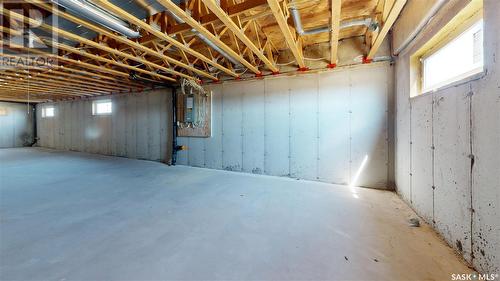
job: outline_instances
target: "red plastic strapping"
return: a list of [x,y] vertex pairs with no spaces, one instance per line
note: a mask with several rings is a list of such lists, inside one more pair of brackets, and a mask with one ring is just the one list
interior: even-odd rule
[[372,59],[368,59],[365,55],[362,60],[363,65],[364,64],[368,64],[372,62]]

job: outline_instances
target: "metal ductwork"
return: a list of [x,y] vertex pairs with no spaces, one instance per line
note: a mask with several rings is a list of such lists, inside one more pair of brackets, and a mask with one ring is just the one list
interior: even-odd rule
[[290,12],[292,16],[296,30],[299,35],[303,35],[305,32],[302,26],[300,14],[297,8],[295,7],[290,7]]
[[347,28],[355,26],[359,26],[363,25],[365,26],[372,31],[373,31],[377,30],[379,26],[377,22],[372,20],[372,18],[364,18],[366,19],[361,19],[353,20],[345,22],[342,22],[339,27],[341,29]]
[[[330,32],[331,30],[330,26],[320,27],[308,30],[304,30],[301,21],[300,13],[295,6],[290,7],[290,12],[292,16],[296,30],[299,35],[309,35],[323,33]],[[378,23],[374,21],[370,18],[355,20],[344,22],[340,24],[339,29],[349,28],[350,27],[363,25],[368,27],[371,31],[378,29]]]
[[[194,34],[201,40],[206,44],[210,46],[211,48],[215,50],[227,59],[234,65],[238,66],[242,66],[240,62],[236,60],[231,56],[224,51],[203,35],[196,30],[191,28],[191,32]],[[170,11],[165,11],[170,15],[179,23],[185,23],[182,19],[175,14]]]
[[136,38],[140,37],[140,33],[137,31],[131,29],[127,23],[107,13],[88,1],[82,0],[52,0],[52,2],[65,8],[75,13],[79,16],[85,17],[85,18],[102,25],[125,36],[129,38]]
[[190,30],[201,40],[219,53],[227,59],[234,65],[237,66],[241,66],[241,64],[240,62],[236,60],[220,48],[207,38],[203,35],[194,29]]

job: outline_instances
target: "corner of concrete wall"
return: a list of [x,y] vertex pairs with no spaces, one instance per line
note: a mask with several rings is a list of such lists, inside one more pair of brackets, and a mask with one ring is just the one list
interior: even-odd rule
[[[452,247],[480,272],[489,274],[500,273],[500,170],[500,151],[497,146],[500,141],[500,61],[498,60],[500,35],[498,27],[500,19],[500,1],[492,0],[484,0],[484,38],[485,76],[477,80],[468,81],[427,95],[410,98],[410,56],[415,49],[431,36],[417,37],[414,46],[400,54],[396,61],[396,145],[396,164],[395,168],[397,191],[401,196],[415,211],[438,231]],[[433,26],[430,30],[439,31],[439,26]]]

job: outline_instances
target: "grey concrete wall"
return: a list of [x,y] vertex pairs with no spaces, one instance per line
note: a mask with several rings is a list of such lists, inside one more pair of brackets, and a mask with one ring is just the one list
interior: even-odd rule
[[[111,98],[113,102],[113,113],[109,115],[92,116],[92,99],[60,102],[54,103],[55,109],[55,118],[41,118],[41,110],[38,110],[37,123],[41,146],[58,149],[79,151],[132,158],[167,162],[171,160],[172,136],[172,112],[171,91],[166,89],[123,95],[111,96],[102,98]],[[38,107],[45,105],[41,103]]]
[[[500,97],[500,33],[498,27],[500,23],[500,0],[484,0],[485,37],[485,75],[481,78],[473,80],[467,79],[461,83],[426,95],[410,98],[410,56],[455,14],[449,14],[451,7],[441,11],[442,20],[431,22],[424,32],[417,38],[410,48],[401,53],[396,62],[396,181],[398,193],[428,222],[470,263],[479,271],[485,273],[500,273],[500,265]],[[395,24],[412,25],[411,19],[403,17]]]
[[0,107],[6,110],[6,115],[0,115],[0,148],[22,147],[31,144],[33,140],[34,131],[33,130],[33,105],[24,104],[22,103],[0,102]]
[[392,68],[388,62],[342,68],[336,70],[319,73],[226,83],[208,86],[213,91],[212,106],[212,138],[178,138],[178,145],[188,145],[188,150],[178,152],[178,164],[297,178],[344,184],[351,183],[366,156],[367,161],[355,184],[361,186],[380,188],[388,188],[391,184],[392,157],[390,135],[392,131],[389,108],[392,101]]

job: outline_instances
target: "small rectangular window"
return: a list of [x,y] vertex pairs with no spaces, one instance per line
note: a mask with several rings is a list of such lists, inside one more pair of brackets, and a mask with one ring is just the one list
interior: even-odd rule
[[422,57],[422,91],[425,92],[431,91],[441,87],[447,85],[483,71],[483,20],[481,19],[465,31],[446,44],[435,51]]
[[0,108],[0,116],[6,116],[7,114],[7,108],[1,107]]
[[108,99],[104,100],[96,100],[92,102],[92,115],[108,115],[112,113],[112,103],[111,99]]
[[55,110],[53,106],[46,106],[42,107],[42,118],[47,118],[54,117],[55,113]]

